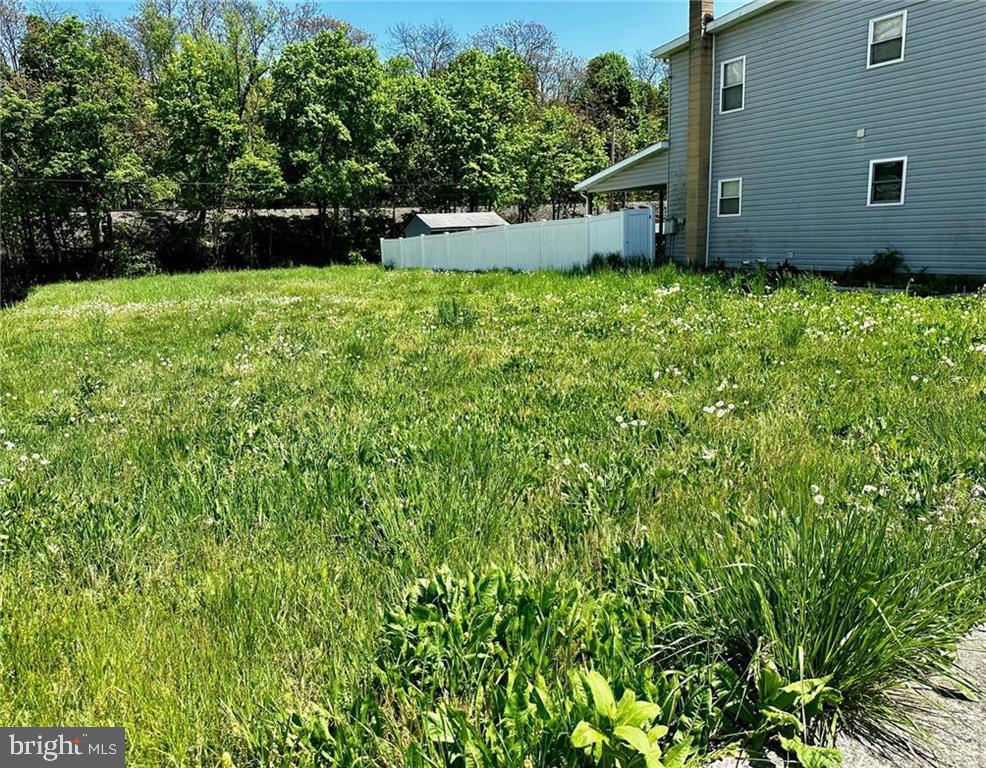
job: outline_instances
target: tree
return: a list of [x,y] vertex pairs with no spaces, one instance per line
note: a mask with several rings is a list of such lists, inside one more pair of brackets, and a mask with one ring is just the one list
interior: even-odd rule
[[383,72],[374,50],[355,45],[342,30],[322,32],[310,41],[288,46],[272,70],[270,101],[266,114],[271,136],[280,148],[282,166],[286,180],[297,187],[296,194],[299,200],[318,209],[324,238],[326,210],[331,206],[337,212],[342,203],[357,206],[375,201],[388,182],[383,167],[385,158],[395,148],[384,137],[384,117]]
[[656,87],[667,76],[667,66],[662,60],[652,57],[649,52],[637,49],[633,56],[631,64],[632,74],[635,80]]
[[599,55],[588,62],[585,78],[576,101],[588,119],[607,136],[608,150],[611,162],[615,162],[618,152],[618,134],[628,123],[634,109],[634,81],[628,62],[622,54],[611,52]]
[[373,36],[366,31],[335,18],[321,13],[318,3],[313,0],[304,0],[297,3],[281,3],[275,6],[278,19],[277,27],[281,46],[299,43],[310,39],[322,32],[342,30],[355,45],[372,46]]
[[93,265],[102,247],[112,245],[113,231],[110,209],[122,201],[139,199],[146,194],[150,179],[142,141],[146,134],[146,95],[138,75],[135,54],[122,37],[108,30],[94,36],[76,17],[52,23],[31,15],[26,20],[26,31],[19,50],[19,75],[5,84],[0,111],[5,127],[2,162],[7,188],[4,202],[13,206],[26,247],[39,254],[37,230],[41,232],[56,275],[63,270],[66,251],[74,247],[80,217]]
[[656,87],[644,81],[635,81],[634,86],[634,106],[630,124],[628,128],[630,134],[628,139],[629,151],[634,152],[667,138],[668,96],[668,80],[661,80]]
[[483,206],[496,206],[511,203],[517,197],[520,174],[514,164],[516,146],[521,137],[523,125],[532,113],[534,102],[529,69],[513,54],[503,49],[492,55],[474,49],[465,52],[452,61],[436,83],[438,92],[437,111],[432,117],[431,126],[437,164],[448,184],[446,195],[449,203],[464,203],[471,211]]
[[197,212],[200,228],[205,226],[208,209],[225,207],[230,166],[247,150],[247,129],[242,117],[238,74],[228,51],[214,39],[203,36],[182,35],[178,49],[163,71],[156,92],[157,115],[168,136],[164,168],[178,185],[178,200],[187,210]]
[[537,92],[542,98],[546,98],[555,81],[563,54],[558,47],[554,33],[545,25],[530,21],[516,20],[507,23],[485,27],[473,37],[472,46],[493,54],[501,48],[508,50],[524,62],[534,75],[537,86]]
[[18,51],[26,29],[25,22],[26,18],[24,4],[18,0],[0,0],[0,65],[15,74],[18,69]]
[[445,68],[461,50],[460,40],[452,28],[443,21],[438,21],[433,23],[417,26],[403,23],[399,23],[387,30],[391,38],[390,49],[396,55],[406,57],[412,61],[419,75],[423,77],[433,76]]
[[524,171],[518,203],[521,220],[527,220],[542,205],[550,203],[552,208],[552,218],[557,218],[565,208],[577,202],[581,197],[572,190],[575,184],[605,167],[607,160],[601,136],[592,124],[564,104],[553,104],[543,108],[525,132],[524,138],[518,145],[518,166]]
[[422,206],[444,205],[443,190],[448,190],[449,184],[436,159],[433,125],[436,117],[447,110],[447,103],[437,90],[436,80],[419,76],[413,63],[405,57],[395,57],[386,62],[384,86],[387,133],[396,149],[387,156],[386,173],[390,181],[389,189],[392,202]]

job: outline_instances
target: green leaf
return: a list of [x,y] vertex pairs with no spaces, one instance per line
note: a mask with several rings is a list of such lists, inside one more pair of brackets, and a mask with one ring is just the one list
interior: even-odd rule
[[[642,728],[661,716],[661,708],[656,704],[645,701],[627,700],[626,693],[618,706],[617,714],[615,719],[618,724],[624,724]],[[628,692],[632,697],[632,692]]]
[[570,738],[573,746],[577,748],[592,748],[593,756],[598,759],[601,755],[603,745],[609,745],[609,739],[587,722],[583,720],[578,723],[572,733]]
[[804,731],[804,725],[795,715],[773,707],[766,707],[761,710],[761,714],[770,725],[777,729],[784,728],[794,728],[797,733]]
[[664,768],[682,768],[688,759],[695,751],[690,737],[671,747],[666,752],[663,760]]
[[658,741],[665,736],[666,736],[669,730],[667,726],[658,724],[650,728],[647,732],[649,740],[653,743]]
[[616,703],[611,689],[607,681],[597,672],[593,670],[589,672],[586,677],[586,681],[590,689],[596,711],[599,715],[611,718],[615,718],[616,712]]
[[428,712],[425,717],[423,724],[423,728],[426,738],[433,742],[446,743],[454,743],[454,735],[452,731],[451,723],[444,712]]
[[784,684],[783,679],[778,672],[776,666],[773,661],[768,661],[762,665],[757,683],[760,700],[766,704],[774,704],[777,696]]
[[651,752],[653,748],[651,743],[646,733],[636,727],[628,725],[622,725],[614,728],[613,735],[628,744],[641,754],[645,756]]
[[805,768],[842,768],[843,762],[843,757],[840,749],[812,746],[806,745],[797,738],[787,738],[781,737],[780,741],[782,748],[795,754],[800,764]]

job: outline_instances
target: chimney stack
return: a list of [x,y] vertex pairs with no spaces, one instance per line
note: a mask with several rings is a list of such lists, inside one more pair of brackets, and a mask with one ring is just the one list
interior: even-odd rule
[[711,36],[705,35],[705,25],[713,16],[713,0],[689,0],[688,85],[688,136],[686,166],[685,245],[686,258],[689,264],[695,266],[705,266],[709,209],[709,189],[713,64]]

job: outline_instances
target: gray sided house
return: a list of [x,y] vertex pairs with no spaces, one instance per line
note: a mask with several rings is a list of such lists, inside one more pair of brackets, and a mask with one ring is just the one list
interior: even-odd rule
[[461,213],[434,213],[430,214],[422,213],[414,214],[408,222],[403,233],[403,237],[413,237],[425,234],[437,234],[504,225],[506,221],[494,212],[465,212]]
[[757,0],[715,19],[711,0],[690,0],[689,33],[654,50],[653,55],[670,64],[669,140],[661,152],[667,169],[653,180],[666,185],[668,198],[667,251],[674,259],[700,265],[787,262],[802,268],[841,271],[889,246],[899,250],[909,269],[943,273],[986,274],[986,0]]

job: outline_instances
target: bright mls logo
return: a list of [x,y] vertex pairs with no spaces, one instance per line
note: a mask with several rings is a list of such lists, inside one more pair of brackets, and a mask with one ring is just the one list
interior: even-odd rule
[[57,728],[0,728],[0,768],[35,768],[39,766],[63,765],[69,768],[124,768],[124,728]]

